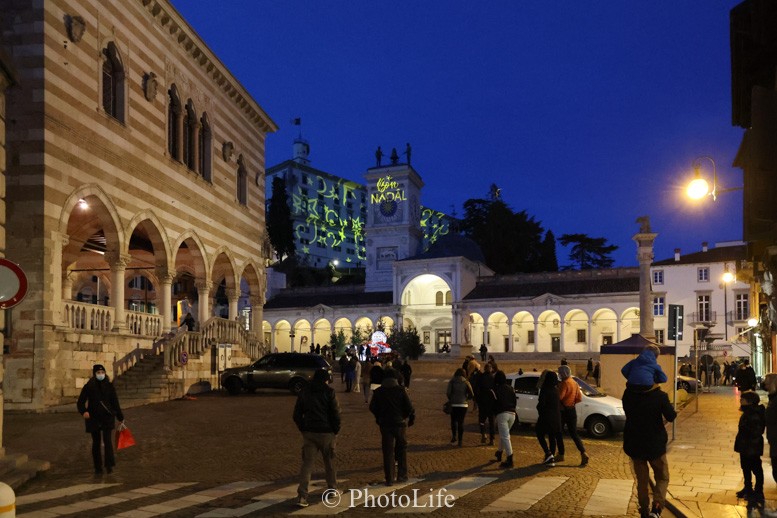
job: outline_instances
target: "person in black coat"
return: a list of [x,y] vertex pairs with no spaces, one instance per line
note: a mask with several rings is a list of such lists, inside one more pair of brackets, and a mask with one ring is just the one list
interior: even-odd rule
[[[666,445],[668,438],[663,419],[672,422],[677,415],[666,393],[657,386],[644,390],[637,389],[627,383],[622,399],[626,421],[623,437],[623,450],[631,459],[636,477],[639,507],[642,516],[648,516],[648,512],[659,516],[664,506],[669,480],[669,470],[666,455]],[[653,491],[653,504],[651,508],[649,495],[650,481],[648,464],[652,467],[655,479]]]
[[[557,443],[560,439],[562,430],[561,423],[560,404],[558,388],[558,378],[555,372],[546,369],[541,375],[538,383],[539,393],[537,406],[538,414],[538,420],[536,426],[536,435],[544,453],[543,463],[555,467],[555,455]],[[547,434],[549,445],[544,439]]]
[[374,390],[369,409],[375,417],[381,431],[384,472],[387,487],[393,485],[395,469],[396,466],[396,482],[407,482],[407,464],[406,453],[407,449],[406,428],[413,425],[415,417],[413,406],[405,388],[400,385],[397,379],[398,372],[392,369],[387,369],[384,374],[384,378],[380,387]]
[[[760,458],[763,453],[764,445],[763,435],[765,427],[765,410],[757,393],[753,392],[744,392],[740,397],[740,411],[742,411],[736,436],[734,450],[740,454],[740,462],[744,478],[744,487],[736,494],[738,498],[744,498],[756,502],[764,502],[763,490],[764,478],[761,460]],[[755,488],[752,484],[751,475],[755,475]]]
[[749,365],[749,361],[745,360],[739,367],[739,368],[736,372],[736,384],[741,392],[756,390],[756,376],[753,368]]
[[766,435],[769,444],[773,478],[777,481],[777,374],[771,373],[766,375],[764,382],[768,395],[768,404],[765,410],[765,415]]
[[404,364],[400,366],[399,370],[404,379],[404,385],[408,390],[410,387],[410,383],[412,372],[412,368],[409,364],[408,360],[405,360]]
[[486,443],[486,424],[488,421],[489,441],[489,445],[494,445],[495,429],[495,410],[496,396],[494,390],[494,375],[490,364],[484,365],[484,372],[477,377],[473,385],[478,412],[478,418],[481,436],[481,444]]
[[101,440],[104,445],[106,472],[110,474],[115,466],[115,461],[112,440],[112,432],[115,426],[115,418],[119,419],[120,423],[124,423],[124,417],[114,387],[106,374],[104,366],[97,364],[93,366],[93,377],[85,384],[77,401],[77,409],[85,420],[86,432],[92,435],[92,452],[95,474],[100,476],[103,468],[101,450]]
[[341,427],[341,410],[334,390],[328,385],[330,378],[327,369],[319,369],[314,374],[311,383],[300,393],[293,412],[293,419],[303,437],[303,444],[302,451],[303,461],[298,489],[298,496],[297,505],[301,507],[307,507],[308,489],[315,459],[318,453],[322,453],[325,470],[325,476],[329,489],[336,489],[337,477],[334,463],[336,439]]

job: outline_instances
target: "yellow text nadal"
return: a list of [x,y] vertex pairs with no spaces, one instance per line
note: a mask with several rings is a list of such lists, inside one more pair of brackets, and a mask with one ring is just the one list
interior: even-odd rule
[[371,204],[380,203],[387,200],[406,201],[405,191],[399,187],[398,183],[392,180],[392,176],[386,176],[388,177],[378,179],[376,188],[378,192],[371,195]]

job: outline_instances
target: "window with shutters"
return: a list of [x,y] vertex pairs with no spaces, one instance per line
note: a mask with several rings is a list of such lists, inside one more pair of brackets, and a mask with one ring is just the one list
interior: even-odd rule
[[106,114],[124,124],[125,106],[124,98],[125,96],[125,75],[121,57],[116,46],[113,42],[109,42],[105,49],[103,49],[102,76],[102,107]]

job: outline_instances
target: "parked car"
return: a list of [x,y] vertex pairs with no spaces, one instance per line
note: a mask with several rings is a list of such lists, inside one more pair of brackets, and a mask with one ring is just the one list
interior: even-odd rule
[[[577,377],[573,377],[580,387],[582,394],[582,402],[576,405],[578,418],[577,423],[578,428],[586,430],[592,437],[601,438],[623,431],[626,419],[621,400],[601,393],[584,381]],[[539,373],[532,372],[521,375],[514,373],[506,376],[516,391],[516,423],[535,424],[539,418],[537,410]]]
[[321,355],[300,353],[273,353],[265,356],[251,365],[228,369],[221,375],[221,383],[231,395],[235,395],[244,390],[252,391],[258,388],[270,388],[287,389],[296,394],[300,393],[311,380],[316,370],[327,369],[331,378],[332,370],[331,366]]
[[701,390],[702,384],[701,379],[697,379],[687,376],[677,375],[677,388],[685,390],[689,393],[695,393],[697,384]]

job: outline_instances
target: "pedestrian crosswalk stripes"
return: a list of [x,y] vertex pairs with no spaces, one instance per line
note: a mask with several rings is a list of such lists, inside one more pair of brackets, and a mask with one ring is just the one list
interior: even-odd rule
[[82,484],[65,488],[38,493],[20,496],[16,500],[17,507],[24,505],[36,503],[79,494],[115,486],[120,484],[104,484]]
[[266,485],[266,482],[241,482],[243,481],[221,486],[213,489],[201,491],[193,494],[164,502],[143,507],[138,509],[142,514],[132,511],[122,512],[110,518],[134,518],[141,516],[148,518],[191,507],[239,492],[258,487],[262,485]]
[[528,481],[520,487],[512,491],[506,495],[496,500],[480,511],[484,513],[493,512],[516,511],[514,510],[524,511],[529,509],[543,498],[555,490],[569,478],[567,477],[539,477]]
[[[35,511],[28,513],[19,514],[19,517],[30,518],[49,518],[68,515],[121,503],[131,500],[158,494],[196,484],[196,483],[175,483],[171,484],[159,484],[145,487],[101,497],[91,499],[80,502],[49,508],[43,511]],[[95,484],[96,489],[114,486],[119,484]],[[67,496],[79,493],[71,491],[79,487],[78,485],[70,488],[71,493],[53,497]],[[22,503],[17,502],[17,506],[32,502],[28,500]]]
[[[436,492],[432,492],[428,497],[425,493],[421,501],[416,503],[424,504],[423,507],[419,506],[407,508],[408,507],[397,507],[388,511],[388,513],[429,513],[441,508],[447,507],[447,503],[452,503],[456,500],[485,485],[498,479],[495,477],[482,477],[474,476],[472,477],[464,477],[444,487]],[[438,495],[442,495],[444,504],[441,505],[441,498],[434,498]],[[452,501],[444,497],[448,496],[453,496]]]
[[633,481],[629,480],[621,480],[601,479],[598,482],[595,490],[585,506],[583,513],[584,516],[595,515],[616,515],[623,516],[627,514],[628,505],[633,492]]
[[368,494],[372,499],[377,499],[382,496],[418,482],[422,479],[408,479],[408,481],[403,483],[396,483],[392,486],[380,485],[367,487],[357,490],[353,490],[344,492],[339,499],[339,501],[329,500],[329,506],[322,502],[300,510],[293,513],[295,515],[332,515],[339,514],[351,508],[364,505]]
[[[198,483],[191,482],[159,484],[131,489],[95,498],[88,498],[88,492],[114,487],[120,484],[83,484],[19,497],[17,501],[23,518],[53,518],[87,512],[110,506],[114,518],[150,518],[189,509],[196,518],[236,518],[251,515],[274,506],[279,506],[277,511],[297,515],[339,515],[351,509],[368,507],[376,513],[403,514],[431,513],[446,508],[488,513],[529,511],[570,480],[568,476],[537,476],[522,483],[520,479],[513,481],[520,486],[506,493],[502,492],[490,502],[478,498],[467,500],[467,495],[501,479],[496,476],[465,476],[443,485],[432,480],[414,479],[388,486],[382,484],[347,490],[340,497],[323,499],[321,494],[327,488],[324,480],[311,481],[309,507],[298,509],[295,505],[298,484],[290,484],[251,494],[249,490],[277,483],[272,481],[242,481],[207,489],[195,491],[187,488]],[[583,516],[626,516],[633,492],[633,480],[611,479],[600,479],[584,506]],[[135,501],[147,496],[160,495],[169,491],[176,491],[175,497],[148,506]],[[235,494],[231,501],[235,508],[219,507],[208,508],[204,504]],[[37,504],[38,509],[24,513],[24,507]],[[73,497],[83,496],[82,500],[73,502]],[[68,503],[56,503],[57,499],[65,499]],[[341,487],[346,487],[343,480],[339,480]]]

